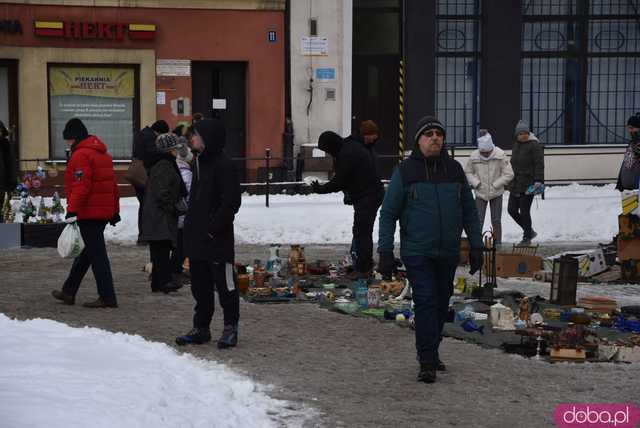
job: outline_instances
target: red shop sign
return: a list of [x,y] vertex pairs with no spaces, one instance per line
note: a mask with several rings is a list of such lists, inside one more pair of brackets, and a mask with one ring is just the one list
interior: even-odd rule
[[126,34],[130,40],[151,40],[155,38],[156,28],[155,24],[135,24],[115,23],[52,21],[34,21],[34,32],[36,36],[86,40],[108,40],[123,41]]

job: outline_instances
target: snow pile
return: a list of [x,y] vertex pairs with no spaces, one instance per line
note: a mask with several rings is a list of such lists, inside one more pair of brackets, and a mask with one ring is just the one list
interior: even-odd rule
[[72,328],[64,324],[48,320],[15,321],[0,313],[0,421],[0,426],[13,427],[180,427],[267,427],[280,425],[283,417],[292,417],[292,411],[285,409],[286,403],[272,399],[258,390],[254,382],[233,372],[223,365],[178,354],[165,344],[149,342],[140,337],[120,333],[116,334],[93,328]]
[[[270,195],[270,208],[265,207],[264,196],[243,196],[241,209],[235,220],[236,239],[238,243],[264,244],[275,243],[294,243],[309,244],[336,243],[341,244],[350,243],[354,208],[342,204],[342,193],[326,195]],[[617,215],[621,212],[620,195],[612,185],[598,186],[573,185],[548,188],[545,201],[536,196],[532,208],[533,227],[538,233],[537,241],[543,242],[556,241],[609,241],[617,232]],[[137,212],[138,204],[136,198],[122,198],[121,203],[121,216],[123,220],[116,228],[106,227],[106,237],[110,242],[133,243],[137,237]],[[522,231],[507,213],[508,194],[505,193],[503,207],[503,242],[518,242],[522,237]],[[373,241],[377,241],[378,224],[376,219]],[[489,228],[489,212],[485,217],[485,231]]]

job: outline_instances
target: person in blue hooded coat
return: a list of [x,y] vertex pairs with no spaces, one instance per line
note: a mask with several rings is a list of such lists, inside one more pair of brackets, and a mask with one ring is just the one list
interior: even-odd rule
[[224,151],[226,132],[222,122],[216,119],[204,119],[193,124],[192,147],[198,154],[193,162],[192,181],[188,210],[184,222],[184,251],[190,262],[191,290],[196,303],[192,331],[176,338],[176,343],[180,345],[205,343],[211,340],[210,325],[215,307],[214,286],[218,293],[224,316],[224,327],[222,335],[217,343],[219,348],[226,348],[236,346],[238,338],[239,306],[239,294],[236,284],[234,266],[234,219],[241,205],[241,189],[238,171],[232,161]]

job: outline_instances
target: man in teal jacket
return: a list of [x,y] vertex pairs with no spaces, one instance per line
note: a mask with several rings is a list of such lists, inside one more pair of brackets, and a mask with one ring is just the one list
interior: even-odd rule
[[443,146],[446,135],[444,127],[435,117],[427,116],[419,120],[415,137],[415,148],[410,158],[404,161],[393,173],[380,213],[378,250],[380,257],[379,271],[385,276],[390,276],[394,266],[393,250],[396,221],[400,221],[400,252],[412,289],[415,311],[416,346],[420,368],[418,381],[433,383],[436,378],[436,370],[445,370],[444,364],[440,361],[438,351],[442,331],[448,311],[449,301],[453,291],[453,282],[459,258],[461,236],[463,228],[470,241],[470,273],[474,274],[482,265],[482,245],[481,230],[473,197],[461,164],[449,157]]

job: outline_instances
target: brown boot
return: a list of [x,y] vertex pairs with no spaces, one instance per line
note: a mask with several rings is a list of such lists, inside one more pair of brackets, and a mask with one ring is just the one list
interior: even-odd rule
[[74,305],[75,303],[75,297],[70,295],[68,295],[62,291],[58,290],[53,290],[51,294],[54,298],[63,302],[64,304],[69,305]]
[[100,296],[97,300],[83,303],[83,306],[87,308],[117,308],[118,306],[116,300],[110,301],[103,300]]

